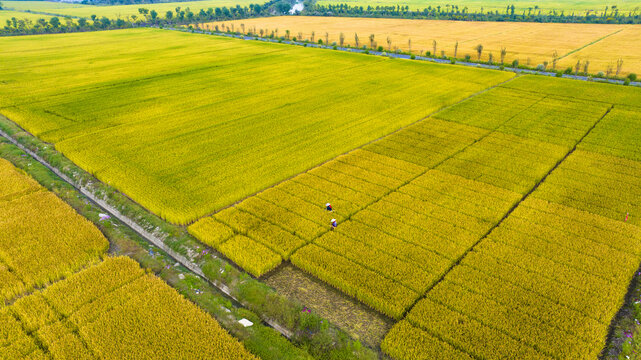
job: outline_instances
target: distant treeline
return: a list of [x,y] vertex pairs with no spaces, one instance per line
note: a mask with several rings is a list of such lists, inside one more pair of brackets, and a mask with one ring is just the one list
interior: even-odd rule
[[168,3],[192,1],[194,0],[134,0],[84,0],[79,3],[86,5],[121,5],[144,4]]
[[286,14],[291,8],[291,2],[282,0],[272,0],[263,4],[250,4],[249,6],[221,7],[202,9],[195,12],[189,9],[178,6],[173,10],[162,13],[142,7],[138,9],[138,14],[129,16],[125,18],[111,19],[94,15],[89,18],[53,17],[48,19],[42,18],[35,21],[28,19],[13,18],[7,21],[4,27],[0,29],[0,35],[21,35],[51,33],[78,32],[126,28],[146,26],[167,26],[218,21],[223,21]]
[[543,10],[535,6],[517,12],[514,5],[507,5],[505,10],[487,10],[471,11],[466,7],[461,7],[457,5],[429,6],[421,10],[410,10],[409,6],[351,6],[347,4],[325,5],[319,5],[307,0],[302,15],[323,16],[367,17],[442,20],[515,22],[594,23],[617,24],[641,24],[641,15],[638,8],[632,11],[619,11],[617,6],[605,6],[602,11],[587,10],[582,12],[558,10]]

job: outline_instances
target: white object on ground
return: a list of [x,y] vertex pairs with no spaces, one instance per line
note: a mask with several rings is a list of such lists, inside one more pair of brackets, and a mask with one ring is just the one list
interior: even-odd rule
[[249,327],[253,325],[253,322],[252,322],[245,318],[242,319],[237,321],[245,327]]
[[185,278],[184,274],[180,274],[178,275],[179,279],[184,280]]

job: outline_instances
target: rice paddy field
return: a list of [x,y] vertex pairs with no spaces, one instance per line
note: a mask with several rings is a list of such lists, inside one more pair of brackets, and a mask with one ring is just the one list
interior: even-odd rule
[[[267,273],[282,259],[398,321],[382,342],[382,350],[396,359],[475,358],[596,358],[603,349],[612,318],[623,303],[629,285],[641,260],[641,209],[635,201],[640,196],[638,138],[641,92],[636,89],[531,76],[520,77],[438,112],[431,117],[310,170],[190,226],[190,232],[257,276]],[[323,208],[326,202],[333,204],[333,213]],[[339,225],[333,230],[329,220],[336,219]]]
[[[156,30],[128,30],[123,31],[0,39],[4,49],[12,49],[0,56],[3,60],[0,112],[39,137],[54,144],[65,155],[100,179],[116,187],[153,212],[174,223],[185,224],[347,151],[425,117],[432,112],[515,75],[484,70],[391,60],[338,52],[320,52],[310,49]],[[439,83],[426,89],[424,83]]]
[[208,314],[180,295],[172,288],[154,275],[144,271],[134,260],[124,257],[109,257],[105,254],[110,245],[98,229],[59,198],[7,161],[0,157],[0,280],[0,354],[3,359],[90,359],[95,358],[118,359],[127,357],[144,358],[180,358],[189,353],[198,353],[205,358],[228,359],[257,359],[232,337]]
[[[168,221],[185,226],[190,234],[251,275],[283,285],[290,271],[293,291],[307,291],[299,271],[382,315],[380,350],[394,359],[596,359],[602,354],[613,322],[641,262],[641,88],[369,56],[335,51],[162,30],[138,29],[103,32],[1,38],[0,113],[50,144],[81,167]],[[73,353],[149,356],[146,349],[131,348],[138,342],[112,341],[124,333],[147,341],[169,359],[198,348],[212,358],[254,358],[209,317],[128,259],[106,257],[98,250],[98,259],[84,260],[88,267],[60,281],[0,309],[0,323],[10,341],[0,345],[20,355],[37,354],[43,345],[61,358]],[[0,231],[6,204],[31,198],[40,188],[11,166],[0,162]],[[0,233],[0,276],[15,276],[4,250]],[[11,280],[9,299],[28,289],[24,279]],[[173,336],[180,333],[180,347],[162,347],[162,340]],[[190,322],[174,319],[157,308],[171,308]],[[19,218],[17,209],[8,218]]]
[[546,62],[552,67],[555,50],[560,59],[556,68],[561,69],[574,66],[577,61],[590,61],[588,70],[593,73],[605,72],[610,65],[616,70],[616,60],[622,57],[624,61],[621,74],[641,73],[641,55],[636,45],[641,37],[641,25],[568,24],[556,23],[465,22],[461,21],[323,17],[283,16],[279,17],[258,18],[207,24],[213,29],[215,25],[240,29],[241,22],[247,28],[264,29],[267,34],[278,29],[278,36],[285,36],[286,30],[290,31],[291,37],[311,39],[313,31],[315,41],[320,39],[325,41],[327,32],[329,41],[339,43],[340,33],[345,35],[345,45],[355,46],[355,33],[359,36],[360,45],[370,46],[369,37],[373,33],[377,45],[387,50],[396,48],[406,51],[411,50],[415,53],[434,52],[434,40],[437,55],[454,56],[455,46],[458,41],[457,58],[463,58],[468,55],[477,60],[476,45],[481,44],[484,48],[481,59],[487,61],[491,52],[495,62],[500,61],[501,48],[505,48],[507,52],[505,61],[510,63],[517,59],[520,64],[534,66]]
[[3,7],[7,9],[18,11],[33,11],[65,16],[80,17],[89,18],[93,15],[115,19],[119,18],[126,19],[133,15],[140,17],[138,9],[142,7],[150,10],[156,10],[160,17],[164,17],[166,12],[170,10],[174,11],[177,6],[183,9],[190,8],[192,12],[197,13],[202,9],[221,7],[247,6],[252,3],[257,3],[256,1],[248,0],[201,0],[203,1],[173,2],[150,4],[119,5],[107,6],[87,5],[72,3],[64,3],[45,1],[3,1]]
[[[492,0],[458,0],[442,2],[434,2],[423,0],[408,0],[397,2],[389,0],[319,0],[318,5],[339,4],[347,4],[351,6],[361,6],[365,7],[370,6],[374,7],[379,6],[409,6],[410,9],[423,9],[429,6],[433,8],[439,6],[444,9],[447,5],[453,6],[458,6],[461,10],[465,7],[474,11],[478,11],[482,9],[486,11],[491,10],[505,11],[506,7],[508,3],[502,1]],[[551,1],[546,0],[542,1],[527,1],[520,0],[509,2],[509,5],[514,5],[516,11],[520,13],[524,10],[533,9],[539,9],[544,13],[552,10],[563,11],[567,14],[572,12],[583,13],[587,10],[602,12],[606,6],[604,2],[596,0],[587,0]],[[638,1],[632,0],[619,1],[611,5],[616,5],[620,10],[629,11],[633,10],[641,5]]]
[[0,309],[5,302],[22,294],[61,279],[91,264],[98,262],[110,246],[104,236],[87,220],[79,215],[68,205],[5,160],[0,158],[0,280]]

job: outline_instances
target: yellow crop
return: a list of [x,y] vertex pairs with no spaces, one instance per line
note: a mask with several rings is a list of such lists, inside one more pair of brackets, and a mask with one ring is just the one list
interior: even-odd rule
[[[629,281],[641,258],[641,230],[633,224],[639,224],[639,209],[634,200],[641,197],[638,181],[641,163],[632,160],[637,156],[635,119],[641,112],[634,104],[641,96],[637,89],[529,76],[510,81],[379,140],[327,162],[193,225],[194,230],[206,229],[213,220],[228,226],[219,235],[230,238],[229,231],[257,242],[245,241],[244,252],[226,253],[232,260],[247,261],[259,243],[303,270],[396,320],[409,312],[388,334],[381,346],[386,353],[398,359],[445,358],[567,358],[577,354],[593,359],[602,348],[610,321],[621,304]],[[545,180],[524,202],[520,202],[545,176]],[[338,219],[338,228],[330,230],[329,219]],[[335,206],[332,213],[323,208],[327,201]],[[626,211],[631,217],[624,223]]]
[[[411,347],[402,346],[404,337],[414,338],[428,333],[475,357],[595,358],[603,348],[611,319],[621,306],[628,286],[641,258],[641,231],[635,226],[537,199],[527,199],[471,253],[413,308],[401,325],[390,333],[382,345],[401,359],[411,359]],[[436,350],[447,346],[436,343]]]
[[[214,29],[216,25],[221,29],[232,28],[240,30],[243,23],[245,29],[268,35],[277,30],[277,36],[285,36],[287,30],[294,37],[310,40],[314,31],[314,42],[320,40],[340,44],[340,33],[344,35],[344,45],[355,46],[355,33],[360,38],[359,45],[371,46],[369,36],[373,34],[375,43],[386,51],[398,49],[415,53],[428,51],[439,56],[443,54],[463,58],[468,54],[473,59],[478,59],[475,47],[479,44],[485,46],[480,60],[488,61],[491,53],[495,63],[500,62],[502,48],[506,50],[504,62],[510,64],[517,59],[520,64],[534,67],[544,62],[548,63],[548,69],[552,69],[555,50],[559,58],[556,70],[564,70],[568,67],[574,67],[579,59],[582,63],[581,72],[586,60],[590,62],[587,70],[592,73],[605,72],[609,65],[613,68],[613,76],[618,58],[624,59],[621,74],[641,73],[641,55],[634,47],[641,39],[641,25],[626,25],[496,22],[368,18],[293,16],[281,16],[218,22],[205,24],[205,28]],[[353,1],[330,0],[340,3],[349,3]]]
[[143,271],[132,259],[122,257],[111,258],[52,285],[44,290],[22,298],[10,306],[0,310],[0,346],[3,358],[12,359],[28,355],[38,355],[41,351],[36,343],[45,347],[53,359],[90,359],[98,357],[107,359],[138,358],[183,358],[187,353],[199,358],[218,359],[256,359],[235,339],[228,334],[212,317],[180,295],[160,279]]
[[90,222],[76,213],[73,209],[52,193],[45,190],[31,178],[19,171],[4,159],[0,159],[0,279],[0,300],[8,300],[26,291],[58,280],[75,272],[89,264],[96,262],[107,251],[109,244],[100,231]]
[[[639,177],[641,177],[641,163],[626,159],[579,150],[574,153],[554,172],[549,177],[533,195],[537,197],[569,206],[620,221],[624,221],[627,213],[629,222],[636,225],[641,225],[641,205],[638,200],[641,196],[641,187],[639,187]],[[594,148],[594,145],[590,144],[586,148]],[[607,149],[606,145],[598,149]]]
[[3,114],[43,140],[54,143],[56,149],[101,180],[114,186],[151,211],[174,223],[189,223],[327,160],[420,119],[441,108],[497,83],[512,78],[514,74],[479,69],[403,61],[283,45],[148,29],[9,38],[0,39],[2,68],[0,72],[0,106]]

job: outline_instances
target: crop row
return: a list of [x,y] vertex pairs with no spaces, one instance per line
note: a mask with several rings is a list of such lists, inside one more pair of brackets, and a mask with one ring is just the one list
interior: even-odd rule
[[[350,220],[340,225],[335,231],[327,233],[291,256],[293,263],[378,310],[394,317],[399,315],[393,309],[405,309],[406,298],[402,297],[381,302],[376,298],[360,294],[373,292],[371,283],[362,283],[363,274],[375,273],[378,278],[382,277],[397,284],[401,284],[421,294],[450,267],[452,263],[493,226],[521,196],[502,189],[438,171],[430,171],[353,215]],[[350,263],[351,272],[361,274],[345,277],[342,264]],[[487,220],[471,215],[478,209],[483,209]],[[386,288],[380,284],[378,292]],[[357,277],[359,282],[353,283]],[[462,194],[457,193],[462,188]],[[408,194],[414,192],[415,196]]]
[[0,184],[0,204],[4,201],[8,201],[12,199],[26,194],[41,189],[40,185],[34,180],[24,174],[7,161],[0,158]]
[[107,258],[105,261],[52,285],[43,291],[21,298],[10,306],[0,310],[0,327],[3,335],[0,339],[0,351],[4,358],[40,357],[42,351],[35,343],[45,348],[53,359],[129,358],[175,358],[190,354],[197,354],[205,358],[228,359],[256,359],[241,344],[227,333],[213,318],[181,296],[177,292],[155,276],[145,273],[133,260],[126,258]]
[[583,151],[575,152],[553,172],[533,195],[537,197],[587,211],[617,220],[626,221],[626,215],[631,224],[641,225],[641,204],[637,201],[641,196],[641,187],[638,180],[641,175],[641,163],[635,161]]
[[[411,310],[406,318],[393,329],[383,343],[383,348],[396,352],[399,359],[410,359],[412,350],[403,346],[403,339],[430,336],[436,337],[450,346],[476,357],[487,358],[596,358],[603,347],[611,319],[622,304],[629,283],[641,258],[641,235],[636,227],[593,214],[538,199],[529,198],[518,206],[512,214],[454,268]],[[435,346],[449,348],[438,342]]]
[[[255,276],[260,276],[277,266],[281,260],[288,260],[294,251],[329,230],[331,218],[341,223],[354,213],[376,199],[366,193],[374,189],[381,196],[423,171],[422,167],[362,150],[356,150],[322,165],[323,170],[315,169],[280,184],[242,202],[236,206],[225,209],[211,217],[203,219],[188,227],[191,233],[205,243],[216,248]],[[325,206],[326,202],[332,204],[335,210],[329,213]]]
[[545,98],[546,94],[539,94],[526,91],[519,91],[508,89],[501,87],[497,87],[488,91],[466,100],[457,105],[444,110],[435,115],[436,118],[449,121],[485,129],[493,130],[523,112],[533,107],[540,101]]
[[638,120],[641,116],[641,108],[637,107],[616,106],[599,123],[581,143],[578,147],[582,149],[601,153],[607,155],[623,157],[630,160],[641,161],[641,124]]
[[473,143],[489,132],[486,130],[433,118],[429,118],[366,146],[365,149],[388,157],[397,159],[427,167],[432,167],[446,159],[456,152]]
[[377,310],[393,318],[399,319],[420,295],[420,294],[406,287],[395,281],[391,280],[348,259],[325,249],[314,244],[310,244],[300,249],[292,255],[291,262],[298,267]]
[[526,91],[498,87],[448,109],[436,115],[440,119],[466,124],[541,141],[567,146],[574,146],[581,138],[608,110],[609,104],[586,101],[544,94],[531,93]]
[[60,279],[98,260],[107,251],[109,244],[100,231],[90,222],[76,213],[72,208],[53,194],[45,190],[32,179],[15,168],[4,160],[0,159],[0,182],[8,186],[0,191],[5,200],[0,200],[0,279],[0,303],[32,289]]
[[524,76],[509,82],[501,84],[500,87],[520,90],[525,92],[546,94],[563,97],[588,101],[624,105],[637,106],[641,100],[641,96],[637,88],[631,87],[613,87],[609,84],[588,82],[578,82],[571,79],[566,79],[550,78],[538,76]]
[[441,164],[437,169],[474,180],[486,183],[512,191],[525,194],[553,168],[556,163],[567,153],[568,149],[560,146],[541,142],[512,135],[494,132]]

